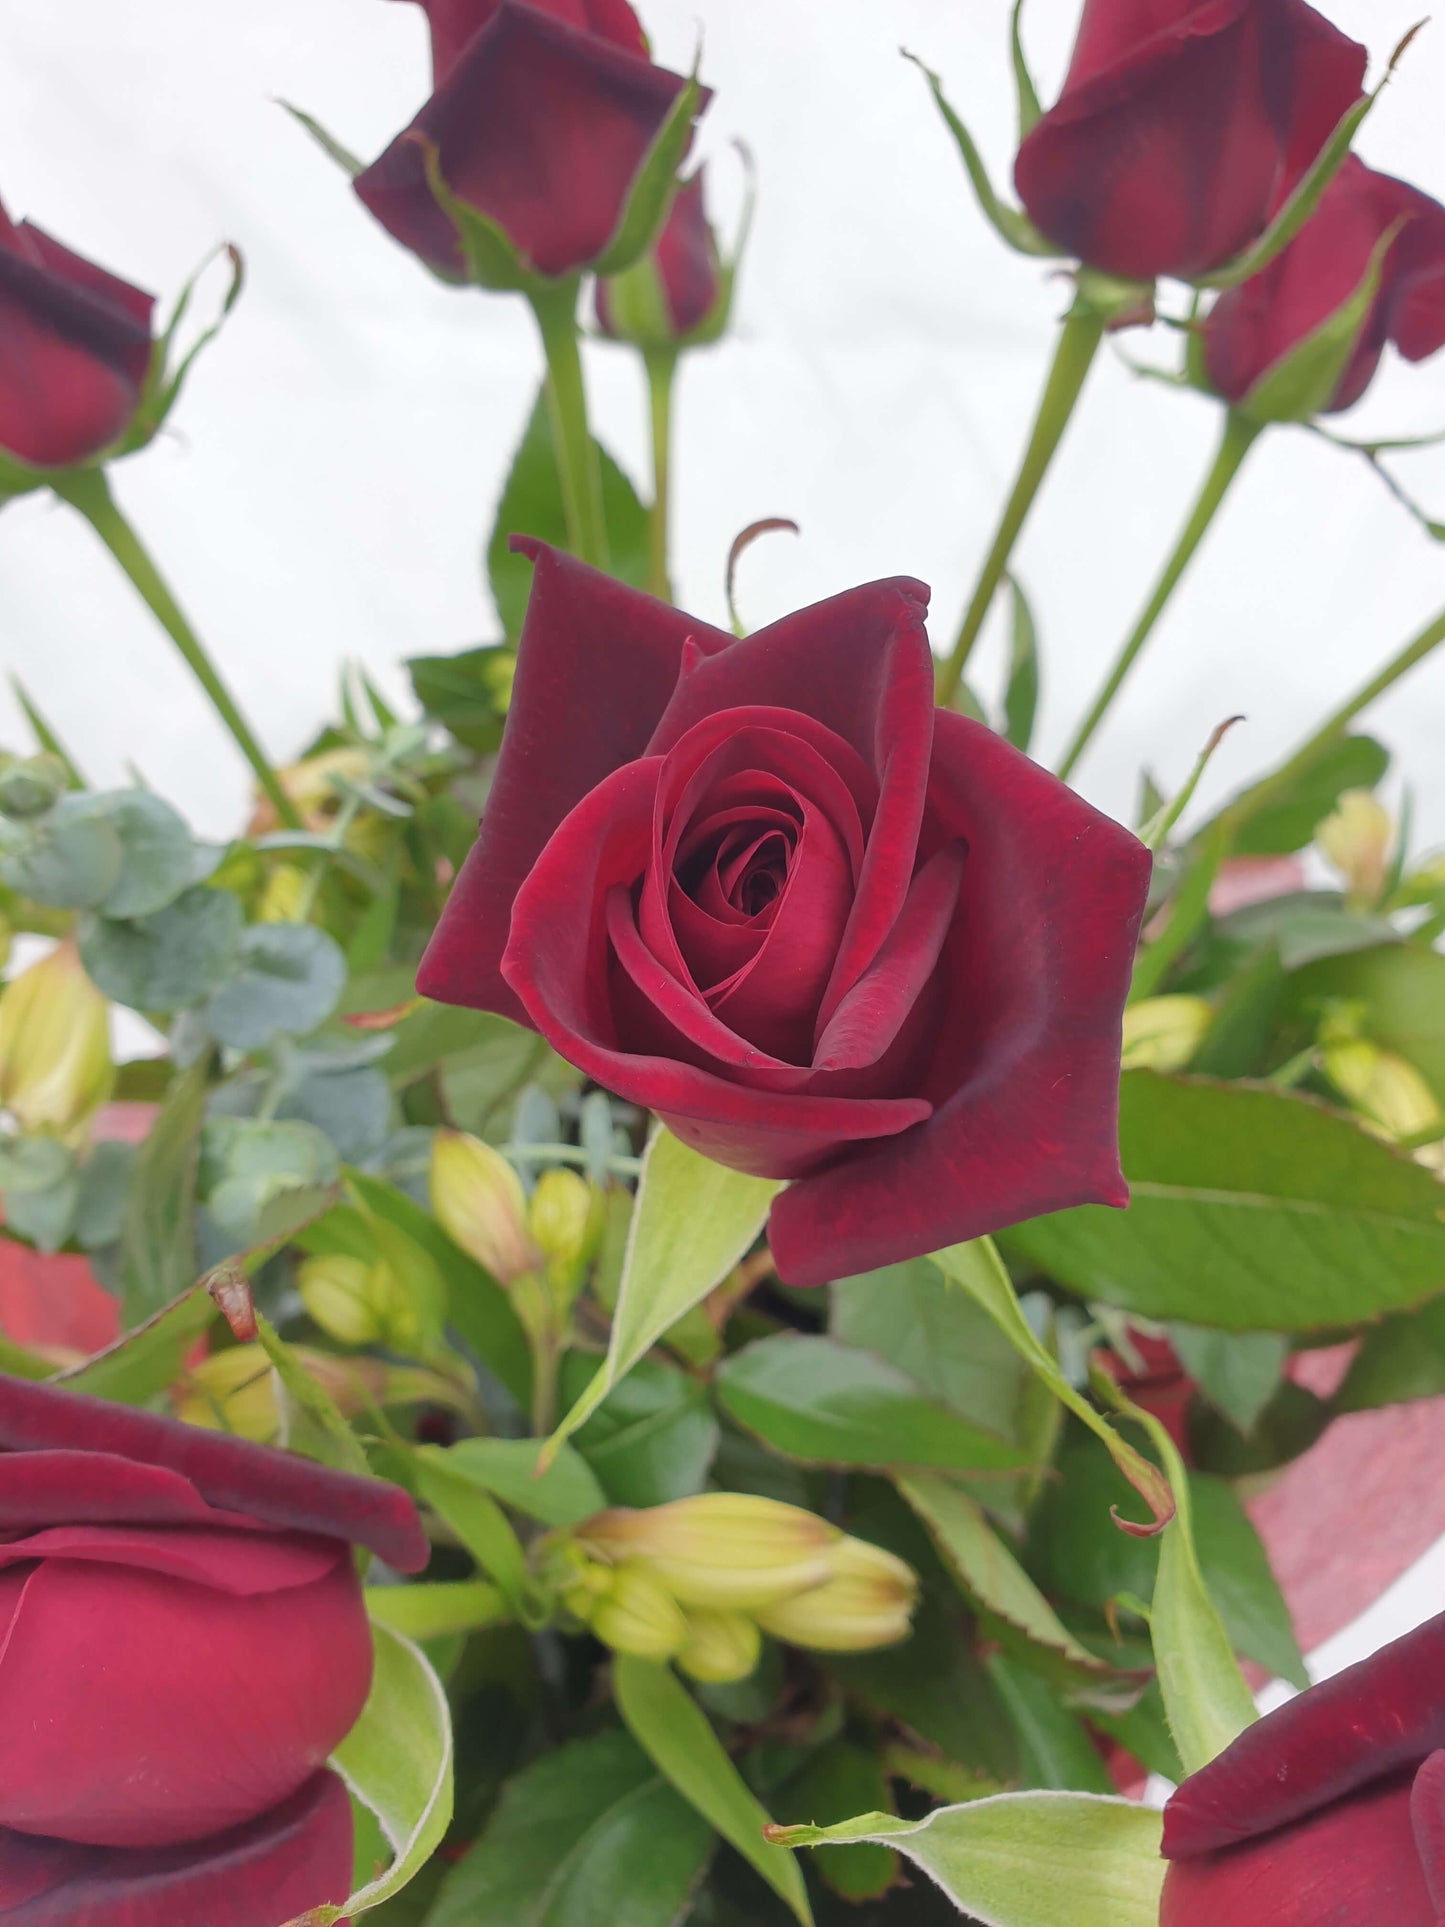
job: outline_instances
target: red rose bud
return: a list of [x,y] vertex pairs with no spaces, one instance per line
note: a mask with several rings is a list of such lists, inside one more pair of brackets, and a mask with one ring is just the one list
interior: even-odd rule
[[501,0],[458,52],[450,31],[464,9],[447,9],[444,70],[436,91],[410,125],[354,183],[361,200],[389,232],[439,274],[458,280],[467,270],[457,231],[427,182],[427,149],[448,194],[499,228],[525,271],[556,279],[596,262],[613,238],[642,165],[687,82],[639,57],[637,51],[573,23],[580,7],[538,9],[514,0]]
[[597,323],[603,334],[648,348],[679,345],[708,322],[725,290],[715,237],[704,212],[703,168],[679,188],[666,222],[652,250],[623,274],[598,280],[595,298]]
[[[1220,297],[1203,328],[1204,365],[1210,383],[1226,401],[1269,419],[1290,419],[1346,409],[1361,397],[1373,377],[1388,341],[1415,362],[1445,347],[1445,207],[1405,183],[1376,172],[1349,155],[1300,233],[1262,272]],[[1291,355],[1310,351],[1311,338],[1337,315],[1346,317],[1373,272],[1376,283],[1355,324],[1320,368],[1304,367],[1300,381],[1271,381]]]
[[1164,1809],[1163,1852],[1168,1861],[1160,1927],[1214,1927],[1214,1923],[1257,1919],[1274,1927],[1315,1927],[1324,1920],[1352,1927],[1436,1927],[1445,1884],[1445,1617],[1441,1615],[1289,1702],[1249,1728],[1213,1761],[1184,1781]]
[[732,1168],[795,1181],[772,1207],[770,1245],[785,1279],[810,1284],[900,1260],[1069,1204],[1126,1201],[1115,1140],[1121,1015],[1151,862],[1142,845],[984,727],[935,708],[923,585],[903,578],[853,590],[739,641],[529,540],[517,543],[537,561],[509,717],[487,814],[423,961],[422,994],[528,1022],[604,1088],[658,1112],[686,1143]]
[[35,469],[62,469],[90,461],[121,439],[136,412],[151,361],[153,297],[75,254],[28,221],[13,224],[0,206],[0,451]]
[[1166,274],[1187,279],[1217,269],[1255,241],[1319,155],[1338,123],[1360,95],[1367,53],[1301,0],[1087,0],[1061,98],[1024,139],[1015,166],[1015,187],[1040,232],[1091,267],[1138,282]]
[[320,1771],[295,1794],[255,1820],[183,1847],[107,1849],[0,1831],[0,1915],[9,1927],[200,1927],[258,1927],[258,1923],[294,1919],[320,1906],[343,1904],[352,1887],[353,1827],[350,1802],[344,1783],[331,1771]]
[[298,1792],[354,1724],[369,1690],[372,1648],[351,1544],[366,1545],[403,1571],[420,1570],[428,1551],[412,1502],[395,1486],[336,1473],[280,1452],[64,1391],[0,1376],[0,1827],[95,1847],[156,1848],[182,1845],[254,1819]]
[[[430,32],[434,80],[439,86],[476,34],[495,17],[502,0],[419,0],[427,17]],[[533,7],[581,31],[589,33],[645,58],[648,50],[645,34],[627,0],[528,0]]]
[[1115,1350],[1101,1350],[1094,1354],[1094,1361],[1115,1381],[1130,1400],[1161,1423],[1186,1463],[1193,1463],[1188,1435],[1188,1414],[1195,1387],[1168,1341],[1129,1327],[1127,1341],[1132,1357],[1125,1357]]

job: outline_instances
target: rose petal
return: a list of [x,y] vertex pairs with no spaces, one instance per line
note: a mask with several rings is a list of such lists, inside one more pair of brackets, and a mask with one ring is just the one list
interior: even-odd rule
[[1445,1751],[1437,1751],[1428,1757],[1415,1775],[1410,1791],[1410,1814],[1413,1833],[1425,1883],[1431,1902],[1439,1914],[1445,1915]]
[[325,1578],[346,1554],[335,1539],[288,1534],[237,1534],[223,1529],[72,1525],[44,1529],[0,1544],[0,1569],[36,1559],[118,1565],[180,1579],[239,1597],[251,1597],[314,1583]]
[[[470,41],[495,16],[501,0],[420,0],[429,22],[435,82],[443,80]],[[626,0],[529,0],[529,4],[579,30],[595,34],[645,58],[647,54],[646,40],[636,16]]]
[[733,639],[540,544],[516,537],[512,546],[534,558],[535,574],[522,633],[507,726],[478,839],[465,861],[418,971],[417,988],[427,997],[525,1020],[522,1006],[500,972],[514,899],[547,842],[572,808],[603,778],[642,754],[681,674],[685,644],[691,641],[703,656],[731,647]]
[[0,1452],[0,1531],[81,1523],[229,1525],[252,1531],[262,1529],[254,1519],[209,1507],[191,1483],[178,1472],[96,1451],[39,1450]]
[[817,1284],[975,1237],[1036,1214],[1085,1202],[1124,1203],[1115,1139],[1121,1016],[1151,865],[1143,846],[981,725],[939,711],[929,791],[929,818],[969,849],[959,917],[967,938],[946,947],[951,1007],[923,1092],[938,1106],[926,1126],[858,1152],[785,1191],[773,1207],[769,1238],[782,1275],[789,1283]]
[[320,1581],[254,1597],[235,1596],[150,1572],[57,1559],[31,1570],[0,1661],[0,1826],[102,1846],[164,1846],[194,1840],[252,1818],[298,1790],[355,1722],[370,1686],[371,1644],[356,1571],[343,1552]]
[[353,1852],[353,1815],[344,1783],[331,1771],[318,1772],[293,1796],[256,1820],[186,1847],[120,1850],[87,1847],[16,1833],[0,1833],[0,1914],[11,1927],[202,1927],[257,1927],[260,1922],[295,1918],[317,1906],[344,1902],[350,1890]]
[[1163,1851],[1170,1859],[1188,1859],[1288,1824],[1402,1767],[1417,1766],[1445,1744],[1445,1617],[1444,1613],[1286,1703],[1243,1732],[1223,1753],[1182,1783],[1165,1808]]
[[[286,1529],[329,1535],[367,1546],[401,1572],[420,1571],[430,1550],[411,1499],[396,1485],[336,1472],[280,1451],[101,1400],[0,1374],[0,1449],[93,1452],[169,1469],[187,1479],[210,1505]],[[77,1495],[84,1495],[84,1473],[77,1474]]]

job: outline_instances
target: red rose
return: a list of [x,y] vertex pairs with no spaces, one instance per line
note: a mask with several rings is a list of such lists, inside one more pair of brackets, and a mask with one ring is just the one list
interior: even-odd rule
[[1169,1861],[1160,1915],[1161,1927],[1353,1927],[1436,1927],[1445,1898],[1445,1615],[1441,1615],[1289,1702],[1249,1728],[1213,1761],[1182,1783],[1164,1810],[1163,1853]]
[[67,1392],[0,1376],[0,1827],[95,1846],[160,1847],[186,1843],[251,1820],[297,1792],[354,1724],[369,1690],[372,1647],[350,1544],[367,1545],[402,1570],[419,1570],[428,1552],[411,1500],[393,1485],[345,1476],[266,1448]]
[[273,1927],[323,1904],[342,1904],[351,1890],[353,1831],[350,1803],[343,1781],[327,1770],[314,1774],[296,1794],[259,1818],[195,1844],[178,1847],[130,1849],[83,1848],[13,1832],[0,1832],[0,1915],[9,1927]]
[[[673,342],[690,334],[704,322],[721,296],[721,281],[716,243],[704,209],[703,168],[699,168],[678,190],[668,216],[648,259],[655,274],[662,338]],[[597,282],[595,300],[598,327],[607,335],[627,339],[631,332],[620,315],[615,317],[611,282],[605,277]]]
[[1028,214],[1047,237],[1091,266],[1132,280],[1196,276],[1217,268],[1254,241],[1317,157],[1337,124],[1360,94],[1367,54],[1301,0],[1085,0],[1078,38],[1060,99],[1024,139],[1016,162],[1015,183]]
[[1138,1361],[1138,1369],[1114,1350],[1101,1349],[1094,1354],[1094,1361],[1115,1381],[1130,1400],[1161,1423],[1186,1463],[1193,1462],[1188,1435],[1188,1415],[1195,1387],[1169,1342],[1129,1327],[1128,1341]]
[[1212,386],[1229,402],[1240,404],[1281,359],[1297,348],[1356,293],[1382,240],[1399,226],[1380,266],[1378,291],[1356,337],[1353,351],[1326,405],[1327,412],[1347,409],[1364,393],[1390,340],[1409,361],[1421,360],[1445,346],[1445,207],[1404,182],[1373,171],[1352,155],[1348,157],[1298,236],[1261,273],[1223,295],[1211,311],[1203,331],[1205,367]]
[[28,221],[14,225],[0,206],[0,450],[35,468],[64,468],[87,460],[120,439],[134,415],[150,364],[152,297],[73,253]]
[[[439,86],[470,41],[496,14],[502,0],[419,0],[427,16],[430,34],[434,81]],[[527,0],[537,10],[646,58],[648,42],[628,0]]]
[[[357,194],[382,225],[437,272],[457,278],[465,271],[453,223],[434,199],[426,178],[425,147],[435,148],[440,175],[451,194],[499,227],[527,269],[551,278],[573,273],[600,257],[613,237],[642,164],[685,82],[643,59],[628,39],[619,42],[617,6],[561,4],[543,9],[511,0],[472,10],[485,24],[464,38],[467,9],[437,6],[432,17],[439,86],[408,128],[354,181]],[[603,33],[573,24],[579,15],[604,23]]]
[[528,540],[515,543],[537,561],[506,734],[479,838],[452,893],[417,979],[423,994],[527,1021],[601,1085],[659,1113],[682,1139],[726,1165],[795,1183],[774,1203],[770,1237],[783,1276],[807,1284],[906,1258],[1066,1204],[1125,1201],[1115,1142],[1121,1012],[1150,865],[1139,843],[985,728],[934,708],[923,586],[904,578],[858,588],[738,641]]

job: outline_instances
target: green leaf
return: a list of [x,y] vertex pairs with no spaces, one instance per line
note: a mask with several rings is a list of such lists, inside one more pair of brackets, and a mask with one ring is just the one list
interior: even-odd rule
[[537,1470],[542,1441],[531,1439],[471,1438],[458,1443],[445,1452],[431,1454],[515,1510],[552,1527],[570,1527],[606,1508],[609,1499],[586,1462],[574,1449],[564,1446],[544,1471]]
[[1051,259],[1061,258],[1060,250],[1038,232],[1024,213],[1002,201],[994,189],[980,151],[966,128],[944,96],[940,77],[905,49],[905,57],[913,62],[928,82],[936,104],[954,140],[981,211],[1003,241],[1016,252]]
[[1194,1535],[1205,1583],[1235,1650],[1302,1690],[1310,1683],[1287,1606],[1269,1564],[1267,1554],[1233,1486],[1225,1479],[1192,1473],[1190,1480]]
[[1241,1434],[1249,1434],[1277,1387],[1290,1349],[1288,1339],[1274,1332],[1226,1333],[1175,1323],[1170,1328],[1170,1340],[1186,1372],[1196,1382],[1206,1399],[1232,1422]]
[[1445,1392],[1445,1296],[1430,1301],[1417,1312],[1390,1317],[1368,1332],[1331,1404],[1335,1412],[1357,1411],[1433,1397]]
[[1262,1086],[1233,1085],[1135,1070],[1122,1079],[1120,1143],[1132,1203],[1122,1212],[1091,1206],[1039,1218],[1006,1234],[1007,1244],[1052,1277],[1084,1295],[1153,1318],[1243,1330],[1299,1331],[1357,1323],[1421,1302],[1445,1286],[1445,1223],[1438,1184],[1429,1172],[1316,1101]]
[[1079,1793],[1035,1792],[999,1795],[937,1810],[913,1823],[876,1812],[830,1827],[795,1826],[778,1830],[779,1837],[797,1846],[871,1842],[893,1846],[933,1879],[959,1908],[983,1927],[1132,1927],[1157,1927],[1165,1865],[1160,1852],[1162,1820],[1158,1811],[1128,1801]]
[[492,754],[500,743],[516,653],[506,644],[490,644],[444,656],[408,658],[406,664],[415,693],[426,714],[444,726],[458,742],[478,755]]
[[1389,765],[1389,751],[1367,736],[1348,736],[1330,743],[1294,779],[1290,788],[1247,817],[1233,836],[1234,853],[1242,855],[1289,854],[1309,844],[1319,823],[1332,812],[1344,790],[1356,788],[1375,789]]
[[1318,959],[1339,955],[1398,940],[1394,926],[1384,917],[1362,915],[1352,910],[1338,894],[1328,891],[1298,891],[1242,906],[1217,922],[1217,934],[1231,942],[1253,946],[1266,942],[1273,943],[1284,969],[1293,970]]
[[329,1393],[313,1375],[305,1370],[262,1312],[255,1311],[256,1335],[280,1382],[284,1397],[281,1408],[287,1420],[279,1443],[332,1468],[362,1477],[370,1477],[370,1469],[362,1447]]
[[182,1294],[195,1280],[197,1269],[193,1221],[201,1130],[205,1112],[210,1066],[208,1053],[172,1079],[150,1131],[135,1156],[128,1185],[121,1232],[121,1263],[126,1323],[137,1323]]
[[1026,752],[1031,741],[1038,702],[1040,681],[1036,625],[1028,602],[1018,582],[1010,575],[1011,629],[1010,656],[1004,699],[1005,737],[1015,748]]
[[194,1285],[105,1350],[55,1376],[53,1382],[66,1388],[129,1405],[144,1405],[174,1382],[198,1337],[209,1329],[218,1310],[204,1288]]
[[429,1583],[388,1584],[365,1588],[366,1610],[372,1621],[410,1640],[426,1640],[470,1632],[508,1621],[507,1601],[499,1590],[483,1581],[453,1581]]
[[617,1654],[613,1668],[613,1688],[619,1711],[636,1741],[680,1794],[750,1863],[805,1927],[812,1927],[812,1915],[799,1865],[788,1850],[767,1844],[762,1833],[770,1818],[745,1784],[706,1717],[668,1668],[625,1654]]
[[180,815],[160,798],[142,790],[134,789],[90,796],[86,805],[111,826],[120,841],[121,863],[116,882],[96,907],[104,917],[130,919],[152,914],[174,900],[193,879],[193,849],[189,829]]
[[235,1251],[247,1251],[316,1216],[316,1189],[333,1185],[340,1169],[334,1148],[322,1132],[303,1122],[219,1116],[208,1121],[202,1137],[203,1177],[208,1211]]
[[[513,640],[519,635],[531,585],[532,567],[527,557],[509,552],[508,541],[513,534],[528,534],[565,550],[568,532],[555,455],[550,414],[544,389],[539,392],[505,485],[487,550],[487,568],[492,594],[507,637]],[[633,588],[646,587],[648,566],[648,516],[629,480],[604,448],[598,445],[603,507],[613,574]]]
[[123,851],[115,825],[92,813],[88,796],[64,796],[48,814],[8,833],[9,848],[0,853],[0,881],[30,900],[57,908],[86,908],[100,903],[115,886],[121,874]]
[[[718,1445],[719,1429],[704,1385],[658,1358],[643,1358],[612,1391],[573,1438],[574,1446],[605,1491],[605,1503],[643,1508],[701,1492]],[[563,1366],[586,1369],[590,1362],[572,1353]],[[577,1373],[566,1368],[563,1380],[564,1395]]]
[[197,885],[183,891],[175,900],[150,916],[124,921],[86,915],[79,925],[79,949],[88,974],[106,997],[140,1011],[171,1011],[199,1003],[221,983],[235,963],[244,922],[240,901],[228,891]]
[[1102,1761],[1077,1717],[1061,1703],[1052,1685],[999,1652],[988,1654],[984,1664],[1014,1727],[1020,1750],[1020,1778],[1027,1787],[1108,1794],[1113,1785]]
[[963,1288],[990,1316],[1021,1357],[1061,1403],[1067,1407],[1102,1441],[1115,1463],[1149,1507],[1157,1530],[1171,1516],[1173,1503],[1166,1481],[1065,1378],[1052,1354],[1042,1345],[1024,1316],[1008,1274],[990,1239],[979,1239],[934,1253],[933,1260],[945,1276]]
[[268,1044],[277,1033],[303,1035],[315,1029],[334,1010],[346,980],[346,962],[340,947],[323,931],[308,924],[264,923],[250,926],[241,935],[236,968],[211,996],[206,1015],[209,1028],[218,1041],[240,1051],[254,1051]]
[[342,1906],[328,1905],[311,1910],[296,1927],[327,1927],[370,1910],[401,1891],[429,1860],[444,1836],[453,1812],[453,1754],[450,1718],[445,1694],[429,1663],[417,1648],[384,1627],[373,1624],[374,1671],[370,1693],[358,1722],[331,1758],[354,1795],[377,1816],[395,1859],[381,1876],[355,1891]]
[[[786,1783],[779,1796],[791,1809],[809,1812],[815,1822],[826,1824],[834,1817],[844,1818],[861,1810],[886,1808],[890,1795],[878,1752],[846,1740],[836,1740],[814,1750],[801,1771]],[[817,1870],[828,1886],[847,1900],[858,1902],[881,1896],[898,1880],[897,1854],[881,1845],[846,1851],[819,1848],[816,1859]]]
[[828,1338],[782,1334],[749,1344],[720,1364],[715,1376],[715,1394],[725,1413],[783,1456],[812,1464],[869,1467],[935,1467],[997,1473],[1027,1469],[1027,1456],[1002,1439],[927,1398],[903,1373],[870,1353],[851,1351]]
[[96,1251],[119,1242],[122,1234],[126,1199],[136,1153],[134,1145],[106,1139],[93,1147],[79,1171],[80,1188],[74,1232],[77,1243],[86,1251]]
[[491,1494],[459,1465],[452,1465],[447,1450],[422,1446],[405,1455],[410,1477],[418,1493],[453,1531],[480,1568],[500,1588],[513,1614],[526,1626],[536,1626],[543,1617],[536,1587],[528,1570],[525,1553],[510,1522]]
[[622,1280],[606,1358],[587,1389],[553,1435],[552,1449],[587,1420],[609,1391],[685,1312],[722,1281],[749,1249],[763,1225],[780,1184],[729,1170],[698,1154],[659,1125],[645,1153],[630,1230]]
[[1332,998],[1360,1004],[1363,1034],[1376,1044],[1407,1059],[1421,1072],[1439,1100],[1445,1104],[1445,954],[1414,945],[1389,945],[1314,963],[1295,972],[1287,981],[1285,1012],[1313,1032],[1322,1006]]
[[1228,848],[1228,834],[1222,823],[1218,823],[1196,844],[1196,852],[1173,894],[1165,927],[1136,953],[1127,1002],[1133,1003],[1152,996],[1177,958],[1195,936],[1207,918],[1209,896],[1217,872]]
[[669,1786],[657,1777],[646,1755],[625,1732],[606,1731],[546,1754],[507,1782],[483,1835],[446,1877],[426,1927],[479,1927],[482,1922],[508,1927],[671,1927],[682,1918],[712,1851],[712,1828]]
[[1002,1540],[989,1525],[981,1507],[967,1494],[937,1474],[917,1473],[896,1478],[897,1489],[926,1525],[944,1564],[982,1619],[986,1631],[1006,1647],[1034,1661],[1052,1661],[1054,1678],[1109,1672],[1109,1666],[1076,1642]]

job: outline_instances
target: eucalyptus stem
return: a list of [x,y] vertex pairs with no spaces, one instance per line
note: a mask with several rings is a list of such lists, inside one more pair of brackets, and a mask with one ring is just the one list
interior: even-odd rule
[[649,553],[648,590],[664,602],[672,600],[669,570],[669,538],[671,426],[672,394],[678,355],[670,348],[646,350],[644,356],[649,392],[653,474],[653,497],[649,517]]
[[283,825],[300,828],[300,815],[285,792],[239,708],[140,541],[116,505],[102,468],[75,470],[51,481],[54,492],[77,509],[87,520],[176,645],[254,773]]
[[1093,737],[1129,671],[1146,644],[1201,543],[1262,427],[1232,410],[1227,414],[1218,450],[1195,504],[1150,598],[1109,671],[1090,708],[1078,728],[1059,767],[1059,778],[1067,780]]
[[570,549],[580,559],[603,570],[610,566],[597,451],[589,430],[585,388],[575,319],[579,281],[574,277],[530,296],[541,336],[546,363],[546,395]]
[[962,625],[948,657],[937,669],[935,695],[939,704],[948,705],[957,692],[966,665],[1034,501],[1077,402],[1103,336],[1105,318],[1096,308],[1077,297],[1064,322],[1024,457]]

